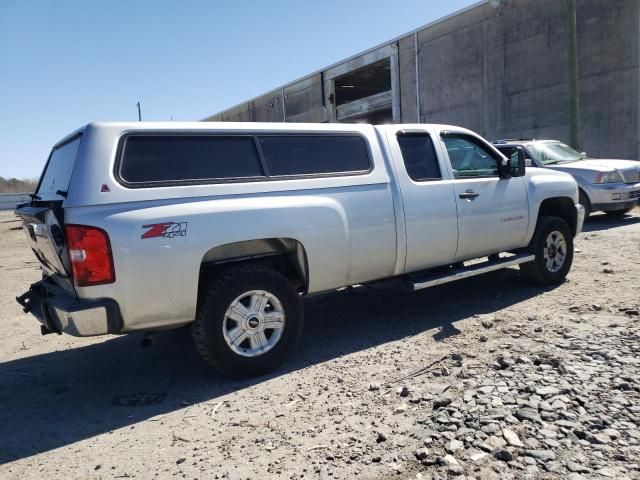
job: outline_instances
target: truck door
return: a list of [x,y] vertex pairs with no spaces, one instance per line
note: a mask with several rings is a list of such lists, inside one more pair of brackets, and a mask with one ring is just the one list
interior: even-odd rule
[[493,149],[475,136],[461,133],[442,133],[442,139],[447,151],[452,169],[453,181],[457,203],[458,225],[459,234],[457,260],[469,259],[521,247],[524,241],[528,227],[528,201],[526,188],[523,177],[499,178],[498,165],[501,159]]
[[449,263],[456,253],[458,231],[455,194],[452,181],[444,179],[443,172],[447,172],[445,161],[436,154],[432,134],[426,129],[396,130],[388,129],[387,133],[397,180],[402,197],[404,212],[406,243],[406,258],[404,271],[409,272]]

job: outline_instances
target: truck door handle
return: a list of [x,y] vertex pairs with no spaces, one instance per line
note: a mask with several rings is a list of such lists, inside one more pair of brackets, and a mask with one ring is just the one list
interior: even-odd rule
[[480,195],[476,192],[472,190],[466,190],[466,191],[460,194],[459,193],[459,198],[473,200]]

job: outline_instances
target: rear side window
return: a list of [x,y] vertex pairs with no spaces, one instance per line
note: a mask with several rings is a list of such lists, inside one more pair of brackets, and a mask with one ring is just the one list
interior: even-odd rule
[[55,192],[66,193],[68,189],[79,146],[82,137],[78,137],[54,149],[47,163],[36,193],[44,200],[62,200],[64,196]]
[[403,158],[406,170],[411,179],[415,181],[425,181],[442,179],[440,169],[434,147],[430,135],[426,134],[401,134],[397,137]]
[[370,163],[366,145],[364,139],[356,135],[274,135],[258,137],[267,168],[270,176],[305,175],[339,173],[367,172],[370,168]]
[[120,167],[120,176],[125,182],[132,183],[163,182],[179,182],[260,177],[264,175],[253,138],[249,136],[180,136],[151,135],[147,136],[131,136],[126,139]]

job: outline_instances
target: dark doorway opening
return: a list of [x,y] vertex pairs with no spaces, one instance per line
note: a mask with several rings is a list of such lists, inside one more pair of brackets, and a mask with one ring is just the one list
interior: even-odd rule
[[339,76],[334,79],[335,104],[335,117],[338,122],[384,124],[393,122],[393,99],[391,61],[389,57],[385,59],[372,63]]
[[337,106],[368,97],[391,90],[391,70],[389,58],[387,58],[350,72],[335,79],[335,94]]

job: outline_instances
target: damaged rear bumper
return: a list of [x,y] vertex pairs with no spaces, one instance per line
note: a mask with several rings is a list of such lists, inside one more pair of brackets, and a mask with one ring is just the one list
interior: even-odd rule
[[120,333],[123,323],[118,305],[113,299],[80,300],[72,293],[62,288],[49,279],[46,278],[36,283],[31,285],[30,289],[16,299],[26,313],[31,313],[42,323],[42,333],[64,333],[81,337]]

